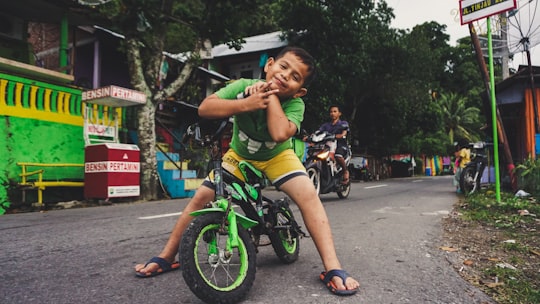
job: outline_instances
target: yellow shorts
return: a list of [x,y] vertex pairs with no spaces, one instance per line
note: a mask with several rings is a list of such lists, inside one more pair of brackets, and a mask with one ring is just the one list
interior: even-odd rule
[[[264,173],[265,175],[276,188],[292,178],[301,175],[307,175],[305,168],[295,153],[292,149],[288,149],[282,152],[272,159],[265,161],[259,161],[246,159],[239,156],[236,152],[231,149],[229,149],[222,158],[222,167],[243,181],[244,179],[238,167],[238,163],[243,160],[248,162],[256,168]],[[209,179],[206,180],[205,185],[210,186],[208,183]]]

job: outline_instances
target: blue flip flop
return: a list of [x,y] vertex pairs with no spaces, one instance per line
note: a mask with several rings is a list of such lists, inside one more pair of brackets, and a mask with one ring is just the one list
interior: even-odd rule
[[349,289],[342,290],[338,289],[332,281],[333,277],[337,276],[341,278],[344,285],[345,285],[346,279],[351,276],[345,271],[340,269],[335,269],[327,272],[322,272],[320,275],[320,279],[331,292],[337,295],[342,296],[354,295],[357,291],[359,289],[353,289],[349,290]]
[[148,264],[153,263],[154,263],[158,264],[160,268],[158,270],[148,273],[146,273],[136,272],[136,276],[142,278],[153,277],[170,271],[179,269],[180,267],[180,263],[176,261],[177,262],[170,263],[164,259],[159,257],[153,257],[145,264],[145,268]]

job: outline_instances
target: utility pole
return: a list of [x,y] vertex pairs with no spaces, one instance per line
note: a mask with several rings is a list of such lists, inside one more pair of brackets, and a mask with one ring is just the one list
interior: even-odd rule
[[508,13],[504,12],[499,15],[500,23],[500,32],[501,32],[500,36],[502,43],[501,57],[502,61],[502,78],[503,80],[509,77],[509,59],[508,36],[508,28],[509,30],[507,14]]
[[[496,119],[498,138],[500,138],[503,145],[503,149],[505,157],[506,163],[506,167],[511,180],[512,189],[515,191],[517,190],[517,180],[514,171],[515,165],[514,165],[505,129],[503,125],[502,119],[497,108],[496,113]],[[479,70],[484,82],[485,93],[489,100],[491,97],[491,89],[490,78],[482,52],[479,40],[473,25],[469,22],[469,29],[470,35],[477,57],[477,61],[479,68]]]

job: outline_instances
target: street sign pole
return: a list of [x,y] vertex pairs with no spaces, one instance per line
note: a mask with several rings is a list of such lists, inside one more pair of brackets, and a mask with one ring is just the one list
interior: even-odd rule
[[499,163],[498,142],[497,121],[496,112],[497,110],[496,105],[494,73],[493,57],[492,38],[490,17],[487,17],[488,46],[489,66],[490,85],[491,107],[492,128],[493,136],[494,158],[495,180],[496,196],[497,202],[501,202],[500,186]]
[[483,18],[487,18],[488,52],[490,86],[492,129],[493,134],[494,160],[496,196],[497,202],[501,202],[500,185],[498,142],[497,119],[497,112],[495,90],[492,38],[490,16],[498,14],[510,10],[515,9],[517,4],[515,0],[463,0],[459,1],[460,9],[461,24],[468,24]]

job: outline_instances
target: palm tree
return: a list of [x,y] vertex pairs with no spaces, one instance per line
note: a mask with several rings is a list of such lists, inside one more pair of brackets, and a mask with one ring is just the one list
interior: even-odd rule
[[443,121],[445,130],[450,138],[450,142],[453,143],[455,138],[460,137],[473,142],[476,136],[475,127],[478,126],[480,119],[480,110],[475,107],[467,107],[466,98],[454,93],[444,94],[446,93],[441,93],[437,102]]

